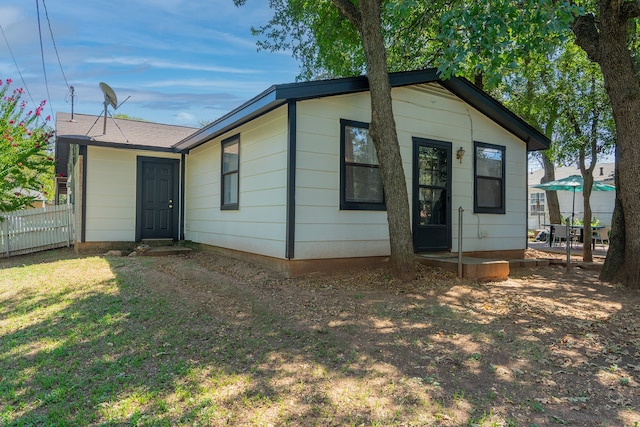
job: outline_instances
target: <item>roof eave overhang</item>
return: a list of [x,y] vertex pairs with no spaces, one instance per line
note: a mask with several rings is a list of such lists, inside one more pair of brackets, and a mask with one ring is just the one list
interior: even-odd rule
[[[217,120],[174,145],[175,149],[180,152],[188,151],[200,145],[289,102],[330,96],[334,96],[361,92],[370,90],[367,76],[358,76],[356,77],[304,82],[274,85],[259,95]],[[389,74],[391,87],[403,86],[434,81],[438,80],[437,71],[433,70],[421,70]]]
[[527,151],[536,151],[548,149],[551,143],[549,139],[537,130],[504,106],[499,102],[478,89],[477,87],[467,80],[462,78],[452,78],[445,80],[440,80],[439,83],[485,115],[508,131],[526,143]]
[[[367,76],[275,85],[229,113],[174,145],[173,149],[178,152],[186,152],[237,127],[281,106],[288,102],[361,92],[370,90]],[[428,69],[389,74],[390,86],[395,87],[437,82],[527,144],[527,151],[548,150],[550,143],[549,139],[494,99],[464,78],[455,77],[445,80],[440,79],[436,69]]]
[[59,144],[67,144],[87,146],[95,146],[111,148],[129,149],[162,152],[178,152],[172,147],[163,147],[144,145],[112,142],[106,141],[99,141],[85,135],[58,135],[55,141]]
[[275,85],[264,92],[191,135],[173,145],[174,151],[181,152],[186,152],[236,127],[270,111],[284,104],[286,100],[279,99]]

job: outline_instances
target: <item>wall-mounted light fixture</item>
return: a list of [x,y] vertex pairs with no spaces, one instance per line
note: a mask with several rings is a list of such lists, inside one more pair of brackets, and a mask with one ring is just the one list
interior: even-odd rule
[[462,163],[462,159],[465,153],[465,150],[461,147],[457,150],[456,155],[456,159],[458,159],[460,163],[461,165]]

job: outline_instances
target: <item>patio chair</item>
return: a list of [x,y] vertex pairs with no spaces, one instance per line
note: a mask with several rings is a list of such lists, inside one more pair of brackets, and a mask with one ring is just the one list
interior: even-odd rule
[[570,231],[569,233],[569,237],[567,240],[567,227],[563,225],[564,226],[560,226],[554,227],[553,234],[553,239],[552,246],[557,242],[559,247],[564,239],[565,245],[568,240],[570,245],[572,241],[577,239],[575,235]]
[[566,228],[563,224],[563,226],[558,226],[554,227],[553,239],[552,246],[556,244],[557,241],[557,246],[560,246],[563,240],[566,242],[567,238]]
[[609,244],[609,235],[611,228],[607,226],[607,227],[602,228],[597,230],[594,230],[592,234],[592,238],[595,248],[595,245],[599,242],[604,248],[605,244],[605,240]]

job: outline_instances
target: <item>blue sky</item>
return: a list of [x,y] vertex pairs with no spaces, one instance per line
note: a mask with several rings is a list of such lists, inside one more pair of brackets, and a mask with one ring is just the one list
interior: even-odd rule
[[[119,103],[130,97],[116,112],[155,122],[193,126],[219,117],[274,84],[293,82],[299,71],[298,65],[289,52],[258,52],[250,27],[264,25],[272,15],[267,0],[248,0],[245,6],[238,8],[229,0],[43,0],[38,0],[48,92],[46,88],[39,37],[36,2],[23,0],[3,0],[0,4],[0,22],[9,46],[0,33],[0,79],[13,78],[13,87],[26,86],[36,104],[45,98],[49,103],[45,113],[72,111],[69,92],[55,52],[45,13],[45,4],[66,81],[75,88],[75,113],[101,114],[103,98],[98,82],[106,82],[115,90]],[[25,79],[23,84],[17,66]],[[11,57],[9,47],[16,62]]]

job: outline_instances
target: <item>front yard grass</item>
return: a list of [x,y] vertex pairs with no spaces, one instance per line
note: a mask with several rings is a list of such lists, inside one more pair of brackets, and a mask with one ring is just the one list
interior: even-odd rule
[[0,423],[9,426],[54,425],[274,425],[417,425],[540,426],[544,425],[633,426],[640,422],[640,295],[597,281],[596,273],[578,270],[566,275],[561,268],[526,270],[506,282],[488,283],[460,282],[448,273],[420,268],[420,278],[411,284],[394,284],[385,270],[288,280],[257,266],[206,253],[158,258],[77,256],[66,249],[0,260]]

